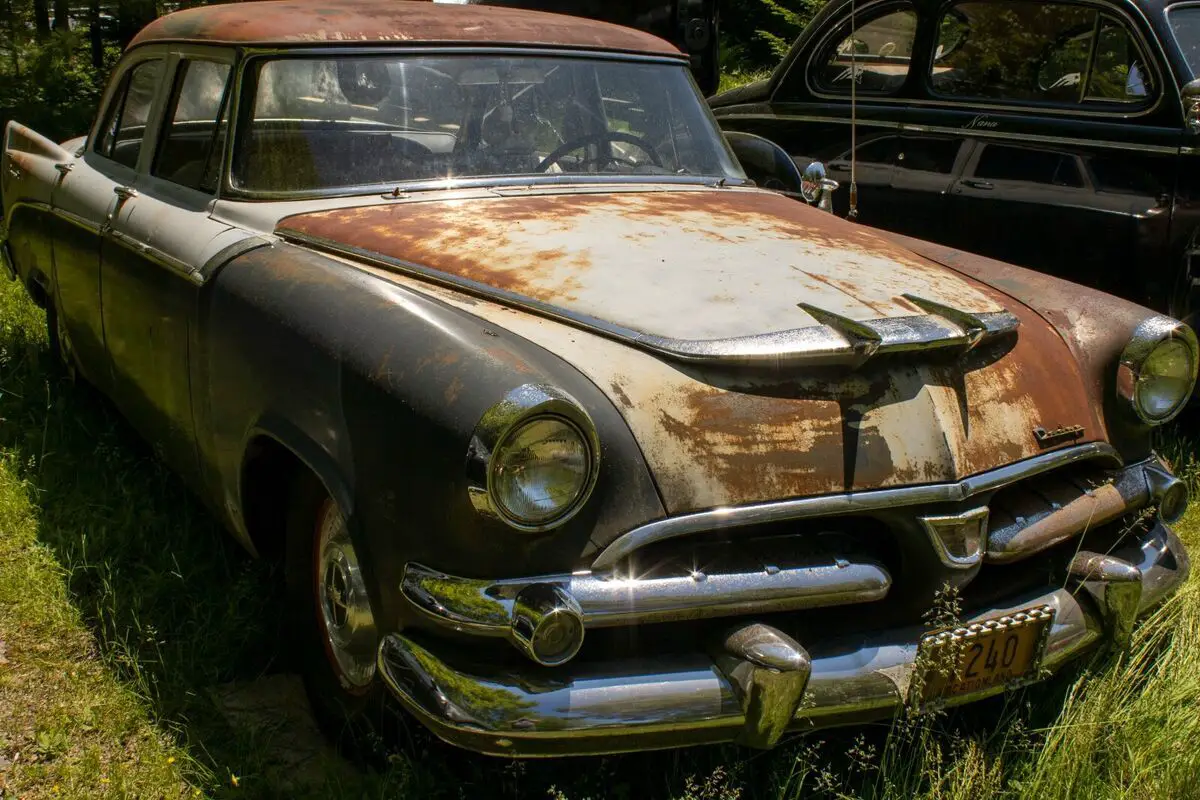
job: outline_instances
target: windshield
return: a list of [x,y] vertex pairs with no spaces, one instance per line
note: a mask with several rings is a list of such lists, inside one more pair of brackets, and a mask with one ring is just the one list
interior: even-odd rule
[[743,178],[741,173],[683,64],[561,57],[459,55],[418,55],[377,57],[285,58],[258,61],[242,93],[251,106],[242,126],[231,175],[233,187],[250,192],[326,192],[366,186],[497,176],[592,176],[678,176],[702,178]]
[[1187,6],[1169,9],[1168,19],[1175,38],[1181,51],[1185,58],[1193,76],[1200,76],[1200,6]]

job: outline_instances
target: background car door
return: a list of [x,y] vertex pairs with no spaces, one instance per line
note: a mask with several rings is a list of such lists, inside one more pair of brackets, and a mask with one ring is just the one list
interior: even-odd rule
[[1171,207],[1172,176],[1181,133],[1178,104],[1167,102],[1162,86],[1172,78],[1138,23],[1113,7],[1027,0],[960,0],[945,7],[936,21],[933,61],[925,76],[933,102],[913,108],[909,124],[971,142],[974,155],[950,194],[949,228],[928,238],[1099,287],[1152,306],[1164,308],[1171,279],[1164,268]]
[[190,480],[198,476],[189,374],[190,337],[194,327],[205,260],[223,246],[220,236],[232,228],[210,218],[225,139],[224,113],[231,63],[206,59],[184,58],[177,61],[161,129],[147,174],[138,177],[137,194],[126,201],[114,221],[111,247],[106,248],[102,265],[103,318],[114,375],[113,395],[127,416],[162,456]]
[[53,204],[58,223],[54,238],[55,289],[57,296],[53,298],[84,376],[102,391],[108,391],[111,382],[110,365],[106,349],[101,312],[100,270],[102,242],[119,207],[129,197],[125,189],[133,187],[146,126],[164,68],[164,58],[158,57],[130,63],[116,76],[114,88],[89,148],[72,162],[54,193]]

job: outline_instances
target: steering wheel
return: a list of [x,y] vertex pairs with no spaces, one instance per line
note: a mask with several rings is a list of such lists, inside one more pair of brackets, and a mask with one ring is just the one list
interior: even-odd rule
[[[662,162],[657,152],[651,144],[642,137],[618,131],[604,131],[575,138],[557,147],[535,167],[535,172],[544,172],[570,152],[589,145],[618,141],[635,145],[647,154],[654,165],[661,168]],[[611,155],[585,160],[585,164],[616,161],[636,166],[633,162]]]

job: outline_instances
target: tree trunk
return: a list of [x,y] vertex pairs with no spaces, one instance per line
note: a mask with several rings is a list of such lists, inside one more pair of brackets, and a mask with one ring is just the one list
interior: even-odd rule
[[118,0],[118,35],[119,43],[123,49],[137,33],[157,16],[156,0]]
[[53,29],[56,31],[70,31],[69,12],[69,0],[54,0],[54,18]]
[[43,39],[47,38],[50,32],[50,27],[49,14],[47,0],[34,0],[33,4],[36,34],[39,39]]
[[91,49],[91,56],[92,66],[99,71],[103,66],[103,34],[101,25],[99,0],[89,0],[89,34]]

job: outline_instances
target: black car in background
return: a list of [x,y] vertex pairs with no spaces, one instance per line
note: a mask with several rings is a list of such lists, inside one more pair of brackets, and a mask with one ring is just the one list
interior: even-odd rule
[[855,131],[858,221],[1045,271],[1187,318],[1200,312],[1200,259],[1196,259],[1200,202],[1200,3],[1156,0],[874,0],[833,0],[809,25],[771,77],[710,99],[723,130],[756,134],[777,143],[801,166],[820,160],[840,186],[833,198],[834,213],[847,214],[851,174],[851,131]]

